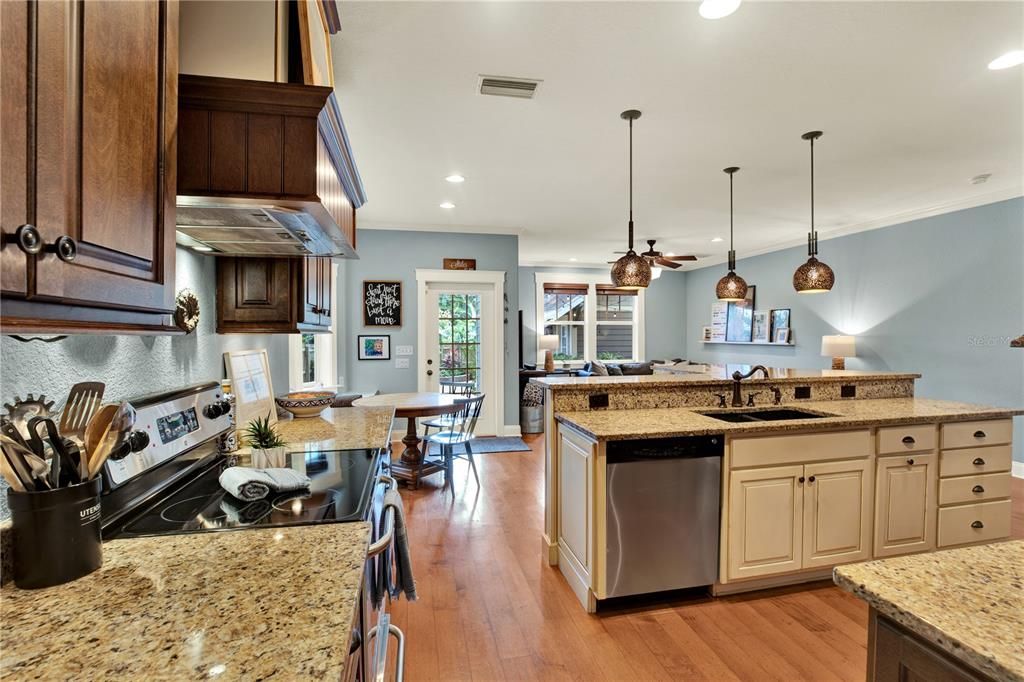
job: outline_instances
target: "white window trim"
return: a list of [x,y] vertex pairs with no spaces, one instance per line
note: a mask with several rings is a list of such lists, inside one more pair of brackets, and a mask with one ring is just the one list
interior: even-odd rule
[[[539,346],[546,325],[544,319],[544,284],[586,284],[588,288],[584,312],[584,360],[567,362],[570,367],[580,367],[588,361],[596,359],[597,329],[597,285],[611,285],[609,276],[566,272],[536,272],[535,276],[536,316],[535,322],[536,354],[538,364],[542,363],[543,353]],[[632,360],[621,360],[617,362],[644,362],[645,355],[645,290],[641,289],[637,293],[637,298],[634,314],[635,320],[631,322],[601,321],[601,324],[634,325]]]
[[289,334],[289,390],[294,391],[314,389],[338,389],[339,385],[336,368],[337,360],[337,345],[339,321],[341,311],[338,308],[338,288],[337,284],[338,264],[332,263],[332,276],[331,302],[332,318],[328,333],[315,334],[316,376],[312,382],[302,382],[302,359],[301,334]]

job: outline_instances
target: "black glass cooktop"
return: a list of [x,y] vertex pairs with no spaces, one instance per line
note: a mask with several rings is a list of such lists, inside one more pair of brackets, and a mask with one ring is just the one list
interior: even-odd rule
[[355,449],[294,453],[287,455],[286,466],[306,474],[312,481],[308,490],[275,494],[261,500],[248,502],[235,498],[220,486],[218,478],[226,466],[223,462],[212,466],[126,524],[115,536],[120,537],[315,523],[365,520],[370,505],[379,461],[377,450]]

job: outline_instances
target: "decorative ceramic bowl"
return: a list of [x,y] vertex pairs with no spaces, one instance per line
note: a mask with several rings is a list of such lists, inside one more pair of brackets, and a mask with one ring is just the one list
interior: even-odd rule
[[331,404],[335,397],[335,392],[329,391],[301,391],[287,394],[276,398],[277,404],[291,413],[296,418],[305,418],[317,416],[323,409]]

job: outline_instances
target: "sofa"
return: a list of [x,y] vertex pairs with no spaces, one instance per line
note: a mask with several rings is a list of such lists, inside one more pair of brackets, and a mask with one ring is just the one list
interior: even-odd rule
[[585,363],[578,376],[621,376],[650,375],[654,373],[653,366],[655,361],[643,362],[617,363],[606,363],[602,361],[593,361]]

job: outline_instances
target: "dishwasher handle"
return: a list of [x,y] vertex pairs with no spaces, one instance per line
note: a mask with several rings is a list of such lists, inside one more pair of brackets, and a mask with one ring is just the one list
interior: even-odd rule
[[714,434],[705,436],[694,436],[611,441],[607,444],[606,451],[608,464],[670,459],[686,459],[724,456],[724,435]]

